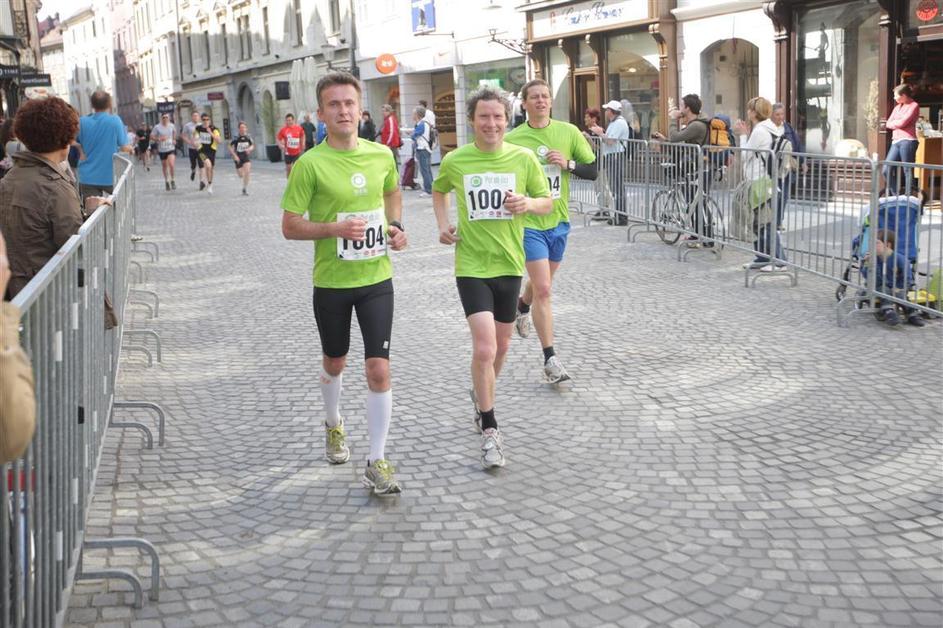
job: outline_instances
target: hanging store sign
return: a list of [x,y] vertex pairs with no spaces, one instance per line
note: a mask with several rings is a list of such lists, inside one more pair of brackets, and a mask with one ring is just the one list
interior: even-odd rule
[[7,65],[0,64],[0,79],[18,78],[20,74],[19,66]]
[[223,92],[209,92],[207,95],[208,100],[213,101],[221,101],[225,99],[225,96]]
[[46,73],[25,72],[20,74],[20,85],[24,87],[50,87],[52,84],[50,74]]
[[157,112],[162,115],[165,113],[169,115],[173,118],[175,110],[175,102],[157,102],[156,105]]
[[591,0],[534,12],[532,22],[532,39],[543,39],[577,32],[610,29],[626,23],[649,19],[649,0]]
[[398,64],[394,55],[386,53],[378,56],[375,62],[376,69],[382,74],[390,74],[396,71]]
[[436,30],[435,7],[434,0],[411,0],[412,33],[416,34],[432,32]]
[[923,22],[928,22],[934,19],[939,13],[939,3],[935,0],[921,0],[917,6],[915,13],[918,19]]

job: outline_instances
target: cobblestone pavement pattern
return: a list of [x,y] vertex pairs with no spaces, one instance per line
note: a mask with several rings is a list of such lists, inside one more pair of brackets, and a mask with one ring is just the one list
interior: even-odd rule
[[[804,276],[796,289],[775,278],[744,289],[738,254],[678,263],[672,249],[646,237],[628,246],[622,229],[575,227],[555,295],[557,350],[575,381],[560,393],[540,383],[541,355],[537,338],[515,339],[499,384],[499,413],[510,463],[495,475],[481,471],[468,397],[470,342],[452,277],[452,250],[438,244],[430,203],[407,191],[404,216],[412,246],[394,259],[397,307],[392,348],[394,419],[388,451],[405,494],[389,502],[370,497],[357,481],[368,449],[363,413],[364,379],[357,357],[349,366],[342,405],[355,463],[333,467],[323,459],[318,343],[310,304],[310,244],[282,241],[278,203],[285,182],[279,168],[258,163],[250,197],[242,198],[230,165],[222,165],[213,198],[188,183],[167,194],[154,171],[139,179],[139,230],[161,246],[161,262],[148,265],[148,285],[161,295],[160,319],[147,323],[136,306],[129,325],[153,327],[164,339],[164,362],[148,370],[140,353],[125,355],[119,397],[159,401],[170,413],[166,447],[147,451],[136,431],[110,433],[89,526],[90,536],[140,535],[156,543],[163,561],[161,599],[136,611],[122,582],[78,583],[67,619],[74,626],[350,626],[355,625],[672,626],[940,626],[941,613],[941,324],[892,330],[865,316],[843,330],[834,322],[832,285]],[[144,578],[146,567],[133,551],[88,556],[89,566],[132,567]],[[357,332],[350,355],[363,355]]]

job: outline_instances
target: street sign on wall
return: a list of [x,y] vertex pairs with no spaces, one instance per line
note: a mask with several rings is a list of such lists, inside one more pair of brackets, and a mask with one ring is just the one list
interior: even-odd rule
[[20,74],[20,80],[19,82],[22,87],[47,87],[52,86],[51,75],[47,73],[24,72]]
[[275,94],[276,100],[290,100],[290,85],[288,81],[275,81]]
[[220,101],[225,99],[225,96],[223,92],[209,92],[207,95],[208,100],[213,101]]

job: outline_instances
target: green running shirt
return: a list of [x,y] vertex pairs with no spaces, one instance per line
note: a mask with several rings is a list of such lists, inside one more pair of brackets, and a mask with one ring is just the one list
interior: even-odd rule
[[281,203],[282,210],[306,216],[309,221],[317,223],[338,222],[354,215],[369,220],[365,242],[352,242],[337,238],[327,238],[314,241],[313,286],[324,288],[355,288],[373,285],[392,277],[392,266],[387,251],[387,226],[384,208],[384,194],[398,188],[397,171],[392,152],[385,146],[359,139],[357,148],[349,151],[340,151],[323,142],[303,154],[293,166]]
[[531,150],[535,153],[547,179],[553,201],[553,211],[546,215],[527,214],[525,221],[525,227],[540,230],[552,229],[562,222],[569,222],[568,200],[569,194],[570,172],[556,165],[547,163],[546,155],[549,150],[555,150],[561,153],[566,161],[573,160],[579,163],[592,163],[596,158],[589,143],[576,126],[569,123],[551,119],[548,126],[540,129],[532,128],[526,123],[515,128],[505,136],[505,141]]
[[533,152],[504,142],[500,149],[491,153],[482,152],[472,142],[451,152],[443,158],[438,175],[433,185],[433,190],[442,193],[456,191],[458,222],[455,262],[455,276],[460,277],[490,278],[504,276],[523,276],[525,264],[523,237],[526,214],[512,215],[503,208],[504,193],[509,189],[533,198],[550,197],[550,191],[542,170]]

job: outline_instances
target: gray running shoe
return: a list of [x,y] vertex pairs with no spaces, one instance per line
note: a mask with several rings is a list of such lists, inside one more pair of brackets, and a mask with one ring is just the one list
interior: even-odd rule
[[326,435],[325,438],[326,445],[325,452],[327,460],[332,464],[344,464],[350,459],[350,451],[346,444],[346,434],[343,425],[343,419],[340,419],[336,427],[330,427],[325,424]]
[[544,365],[544,372],[545,378],[548,383],[557,383],[571,379],[570,377],[558,358],[554,355],[547,360]]
[[522,313],[518,311],[515,320],[515,327],[518,334],[521,338],[526,338],[530,335],[531,327],[532,327],[530,313]]
[[165,181],[165,190],[168,191],[171,189],[169,181]]
[[482,433],[481,454],[481,461],[484,468],[503,467],[505,464],[505,459],[502,447],[503,439],[498,429],[494,428],[489,428]]
[[474,422],[477,433],[481,433],[481,414],[480,409],[477,403],[477,398],[475,392],[473,387],[469,392],[474,408]]
[[401,488],[395,480],[393,476],[395,469],[387,460],[381,459],[367,465],[362,478],[362,482],[365,487],[372,488],[374,494],[378,496],[389,496],[401,493]]
[[171,183],[171,189],[173,190],[177,189],[176,188],[175,180],[171,180],[170,185]]

